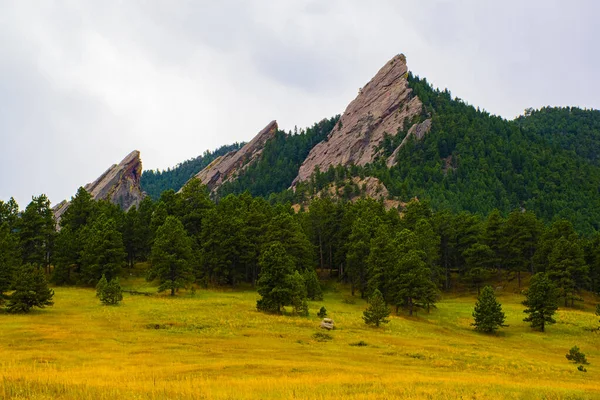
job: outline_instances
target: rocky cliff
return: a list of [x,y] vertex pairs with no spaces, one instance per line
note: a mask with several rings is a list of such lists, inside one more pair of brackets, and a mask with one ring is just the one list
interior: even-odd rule
[[361,166],[374,161],[378,153],[378,149],[386,133],[393,136],[397,134],[399,129],[408,129],[410,126],[403,126],[422,112],[422,104],[418,97],[413,95],[407,80],[408,71],[405,56],[401,54],[391,59],[379,71],[359,92],[358,96],[350,103],[327,139],[315,146],[301,166],[293,185],[300,181],[308,180],[318,165],[321,171],[326,171],[330,166],[341,165],[346,166],[352,164]]
[[[118,164],[112,166],[93,182],[88,184],[84,187],[91,195],[94,200],[108,200],[114,204],[119,205],[122,209],[126,211],[140,203],[144,196],[140,186],[140,179],[142,171],[142,165],[139,151],[135,150],[128,155]],[[68,208],[70,203],[64,200],[53,208],[54,213],[57,223]]]
[[211,192],[215,191],[224,183],[232,180],[236,178],[240,172],[259,159],[263,149],[267,141],[276,135],[278,128],[277,121],[272,121],[249,142],[240,149],[219,157],[196,175],[195,177],[208,187]]

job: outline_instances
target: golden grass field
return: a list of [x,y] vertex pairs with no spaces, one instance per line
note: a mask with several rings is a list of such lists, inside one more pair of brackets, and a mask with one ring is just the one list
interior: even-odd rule
[[[600,399],[600,334],[589,331],[599,323],[592,310],[594,299],[589,299],[582,310],[559,310],[557,317],[558,323],[549,327],[546,333],[533,332],[523,320],[522,296],[513,294],[500,295],[509,325],[495,337],[476,333],[470,325],[475,295],[445,297],[430,314],[420,313],[417,317],[393,316],[389,324],[379,329],[366,326],[360,317],[367,304],[359,299],[352,305],[342,301],[350,295],[342,286],[326,291],[324,301],[311,302],[311,317],[261,315],[255,308],[257,294],[251,290],[237,291],[198,290],[193,296],[185,292],[174,298],[160,295],[150,297],[126,295],[120,306],[102,306],[91,289],[73,288],[55,288],[55,306],[23,315],[0,314],[0,399],[326,399]],[[324,304],[339,328],[331,333],[332,340],[320,341],[312,335],[320,331],[317,310]],[[578,345],[590,362],[587,373],[577,371],[576,366],[566,360],[565,355],[573,345]],[[139,280],[125,283],[140,290],[153,290]],[[366,342],[368,346],[352,346],[360,341]]]

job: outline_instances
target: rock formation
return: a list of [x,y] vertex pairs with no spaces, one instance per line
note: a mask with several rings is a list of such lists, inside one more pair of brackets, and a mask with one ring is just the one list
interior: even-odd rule
[[249,166],[254,162],[258,160],[267,141],[276,135],[278,128],[277,121],[272,121],[262,130],[248,143],[238,150],[231,152],[219,157],[197,174],[195,177],[208,187],[211,192],[215,191],[224,183],[235,179],[239,173]]
[[328,318],[324,318],[320,324],[320,327],[324,329],[331,330],[335,329],[335,323],[332,319]]
[[324,172],[331,166],[340,165],[346,166],[353,164],[362,166],[373,161],[377,155],[378,149],[386,133],[393,136],[397,134],[399,129],[405,129],[405,121],[409,122],[422,111],[422,104],[418,97],[414,96],[408,84],[407,77],[408,72],[405,56],[401,54],[394,57],[381,68],[374,78],[361,89],[357,97],[351,102],[326,140],[315,146],[301,166],[298,175],[294,181],[293,186],[298,182],[306,180],[311,176],[317,166]]
[[[142,165],[139,151],[135,150],[128,155],[118,164],[112,166],[93,182],[84,186],[85,190],[89,192],[93,199],[98,200],[108,200],[114,204],[119,205],[122,209],[126,211],[139,204],[145,195],[142,191],[140,185],[140,181],[142,170]],[[63,201],[55,206],[53,209],[55,217],[58,223],[61,217],[71,204],[67,201]]]

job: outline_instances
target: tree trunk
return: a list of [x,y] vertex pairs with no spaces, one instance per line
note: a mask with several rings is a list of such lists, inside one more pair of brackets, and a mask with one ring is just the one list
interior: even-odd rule
[[517,272],[518,282],[518,287],[520,290],[521,286],[521,273],[520,268]]

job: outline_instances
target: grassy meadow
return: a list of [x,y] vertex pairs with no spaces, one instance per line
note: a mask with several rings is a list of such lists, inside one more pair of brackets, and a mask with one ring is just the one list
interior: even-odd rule
[[[310,302],[311,317],[265,315],[254,310],[258,295],[250,289],[243,291],[199,290],[195,293],[183,292],[174,298],[165,295],[145,296],[126,294],[122,304],[114,307],[101,305],[92,289],[74,288],[55,288],[55,306],[23,315],[0,314],[0,399],[288,399],[292,398],[381,399],[397,398],[414,399],[600,399],[600,335],[589,330],[599,324],[591,309],[595,299],[588,299],[584,310],[559,309],[556,324],[548,327],[547,333],[533,332],[523,320],[522,295],[508,293],[499,295],[510,326],[495,336],[477,334],[470,325],[475,295],[446,296],[430,314],[420,313],[416,317],[392,316],[390,323],[378,329],[366,326],[360,317],[367,304],[359,299],[352,305],[346,288],[337,285],[326,292],[324,301]],[[576,366],[566,360],[565,355],[573,345],[578,345],[590,362],[587,373],[577,371]],[[339,328],[330,332],[319,329],[316,313],[324,304]],[[153,291],[139,279],[124,283],[138,290]]]

